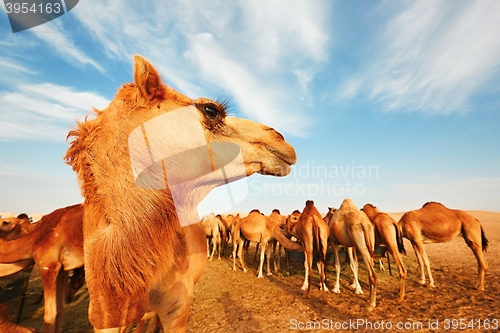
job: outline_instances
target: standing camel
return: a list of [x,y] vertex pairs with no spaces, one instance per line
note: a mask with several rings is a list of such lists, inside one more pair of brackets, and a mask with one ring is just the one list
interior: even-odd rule
[[8,275],[1,269],[8,264],[14,265],[17,263],[34,262],[39,266],[44,292],[44,313],[45,333],[61,332],[63,312],[68,276],[68,271],[83,267],[83,233],[82,228],[83,206],[80,204],[59,209],[47,215],[43,216],[34,230],[22,237],[8,241],[0,239],[0,263],[0,276]]
[[375,246],[382,245],[386,245],[390,253],[391,253],[398,268],[400,277],[400,287],[399,300],[403,302],[405,293],[405,283],[407,271],[403,263],[401,253],[406,254],[402,238],[402,234],[395,220],[387,214],[382,212],[376,207],[371,204],[365,204],[365,206],[361,209],[368,217],[375,227]]
[[405,213],[401,218],[399,222],[404,237],[410,240],[414,249],[420,269],[421,275],[420,283],[425,286],[425,281],[424,264],[427,269],[430,287],[435,287],[434,280],[431,273],[430,267],[430,263],[425,250],[423,244],[448,242],[461,234],[467,244],[473,252],[478,262],[478,280],[475,288],[479,290],[484,290],[484,281],[487,264],[483,252],[487,251],[488,241],[486,238],[482,227],[479,221],[467,213],[459,210],[449,209],[440,203],[434,202],[427,202],[422,208]]
[[335,256],[335,265],[337,274],[336,283],[333,292],[340,293],[340,286],[339,282],[340,274],[340,266],[337,245],[342,245],[351,249],[349,254],[350,258],[350,266],[354,276],[355,293],[359,294],[362,293],[358,278],[358,268],[357,261],[352,253],[358,251],[361,253],[363,260],[368,271],[370,290],[370,304],[367,310],[372,311],[376,306],[377,276],[373,266],[374,246],[374,232],[373,227],[369,219],[364,212],[360,211],[350,199],[346,198],[338,209],[330,208],[325,218],[331,229],[331,241]]
[[236,270],[236,251],[238,250],[238,256],[244,272],[248,272],[244,263],[243,256],[244,241],[259,243],[261,244],[260,261],[258,274],[258,278],[263,278],[263,267],[265,252],[267,249],[267,275],[272,275],[270,268],[270,259],[271,255],[268,243],[276,239],[288,249],[293,250],[300,250],[301,246],[298,244],[290,241],[283,235],[280,229],[270,217],[263,215],[257,210],[253,210],[244,218],[240,218],[239,213],[234,219],[234,226],[232,234],[233,244],[233,270]]
[[[226,242],[226,232],[225,227],[219,218],[212,214],[212,215],[202,221],[202,225],[205,231],[206,236],[207,240],[207,253],[210,261],[212,260],[216,250],[218,247],[218,259],[222,258],[221,257],[221,243]],[[212,243],[212,249],[211,254],[209,247],[211,241]]]
[[248,120],[226,116],[226,109],[223,103],[204,98],[194,100],[165,85],[154,67],[142,57],[134,56],[134,83],[122,85],[106,110],[95,110],[95,117],[79,124],[68,136],[74,138],[64,158],[77,174],[84,201],[84,239],[86,278],[90,301],[89,319],[96,332],[117,332],[118,328],[139,321],[148,309],[157,313],[166,332],[185,332],[194,286],[200,277],[207,262],[206,238],[195,207],[213,188],[255,173],[279,176],[287,175],[296,161],[296,155],[292,146],[285,141],[282,135],[270,127]]
[[301,290],[307,290],[305,297],[309,299],[311,286],[313,258],[315,258],[320,277],[320,290],[327,291],[325,270],[326,266],[326,259],[328,244],[328,240],[330,236],[330,229],[315,206],[313,201],[308,200],[302,213],[295,212],[291,214],[287,220],[287,230],[290,234],[298,239],[301,243],[304,249],[305,261],[304,259],[305,277]]

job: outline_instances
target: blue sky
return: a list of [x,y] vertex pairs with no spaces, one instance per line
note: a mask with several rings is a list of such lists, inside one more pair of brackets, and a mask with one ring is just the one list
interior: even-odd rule
[[500,1],[334,1],[242,0],[229,2],[223,1],[80,1],[74,9],[57,19],[32,29],[12,34],[4,6],[0,11],[0,212],[49,213],[55,209],[82,201],[74,172],[63,161],[67,132],[93,108],[105,108],[121,84],[132,81],[132,56],[139,54],[150,60],[161,73],[164,81],[190,97],[216,97],[222,93],[232,96],[232,115],[253,119],[277,128],[296,149],[299,161],[289,176],[282,178],[253,176],[245,180],[246,196],[233,210],[246,211],[257,207],[266,213],[277,207],[284,213],[303,208],[305,200],[313,198],[321,212],[328,206],[339,206],[343,198],[350,196],[359,207],[370,201],[384,211],[404,211],[418,208],[427,201],[439,201],[452,208],[500,211]]

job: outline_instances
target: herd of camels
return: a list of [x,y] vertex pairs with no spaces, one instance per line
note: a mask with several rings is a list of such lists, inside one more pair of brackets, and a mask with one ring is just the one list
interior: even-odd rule
[[[267,273],[270,274],[271,244],[283,246],[289,251],[304,251],[305,278],[302,288],[308,298],[311,290],[312,264],[315,259],[319,271],[321,291],[329,291],[325,282],[325,267],[327,250],[330,246],[334,249],[337,277],[333,292],[339,293],[339,270],[338,244],[348,248],[356,293],[362,293],[357,277],[357,252],[361,254],[369,273],[370,297],[368,311],[376,307],[377,276],[373,267],[374,245],[384,244],[394,258],[400,277],[400,301],[404,300],[406,271],[401,258],[403,236],[412,242],[421,271],[420,283],[425,284],[425,269],[431,286],[435,285],[423,244],[427,242],[446,242],[461,234],[479,262],[476,289],[484,290],[484,279],[487,266],[484,255],[488,245],[480,222],[465,212],[449,209],[439,203],[429,202],[419,209],[405,213],[398,223],[369,203],[359,210],[349,198],[345,199],[338,209],[330,208],[324,218],[310,200],[302,210],[283,216],[276,210],[268,217],[255,210],[244,216],[213,216],[181,226],[179,216],[188,212],[187,216],[196,216],[196,206],[212,189],[222,184],[214,175],[220,161],[215,148],[218,143],[231,143],[240,148],[246,177],[256,173],[275,176],[286,176],[297,159],[294,148],[274,129],[253,121],[226,116],[225,106],[219,102],[204,98],[193,100],[164,84],[155,68],[145,58],[134,56],[133,83],[123,85],[105,110],[96,110],[67,135],[71,142],[64,161],[76,172],[84,203],[55,210],[32,225],[23,217],[0,220],[0,276],[8,276],[34,264],[39,267],[43,285],[45,333],[61,332],[63,309],[66,297],[69,271],[74,271],[72,278],[82,282],[81,268],[85,266],[85,280],[90,298],[88,315],[96,333],[122,332],[125,328],[155,313],[165,332],[182,332],[186,330],[194,287],[201,275],[208,260],[213,258],[215,247],[230,238],[233,245],[233,270],[238,256],[242,269],[246,270],[243,259],[246,242],[261,243],[260,263],[258,277],[263,277],[263,264],[267,254]],[[183,140],[183,119],[179,118],[169,127],[148,127],[144,125],[153,118],[190,106],[194,107],[197,125],[207,143],[195,154],[184,154],[183,168],[199,168],[201,158],[207,160],[213,172],[182,171],[198,175],[175,185],[185,200],[174,203],[166,155],[158,156],[158,148],[147,139],[153,136],[166,137],[180,151],[194,148]],[[147,182],[137,183],[137,171],[131,166],[129,134],[138,127],[144,135],[144,153],[134,159],[141,163],[145,179],[161,186],[147,186]],[[223,167],[225,183],[238,179],[242,165],[226,160]],[[33,332],[0,318],[0,331]],[[214,249],[209,253],[207,237],[212,238]],[[83,283],[69,280],[78,287]]]

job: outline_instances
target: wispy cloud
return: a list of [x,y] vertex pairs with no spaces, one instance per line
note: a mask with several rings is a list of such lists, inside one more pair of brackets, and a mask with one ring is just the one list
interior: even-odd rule
[[84,115],[89,113],[92,107],[105,108],[110,102],[95,92],[80,92],[68,87],[60,86],[46,83],[37,85],[22,84],[17,87],[17,92],[0,92],[0,103],[2,111],[0,115],[0,140],[19,139],[64,141],[68,131],[75,123],[75,119],[82,119]]
[[[373,65],[363,71],[352,76],[349,82],[342,86],[339,97],[351,98],[362,92],[367,93],[369,97],[380,102],[383,109],[399,111],[422,111],[436,113],[466,112],[469,108],[469,101],[488,81],[500,68],[500,42],[497,23],[500,19],[500,2],[463,1],[453,2],[431,0],[412,2],[388,23],[379,41],[380,49],[375,51]],[[363,86],[357,87],[354,83],[364,81]]]
[[249,117],[280,127],[286,132],[301,135],[310,123],[305,111],[307,107],[308,84],[317,72],[313,67],[326,59],[328,42],[327,21],[328,4],[320,1],[312,2],[274,0],[270,1],[250,1],[230,2],[208,1],[194,4],[186,1],[173,1],[166,4],[161,1],[152,1],[145,4],[129,1],[119,4],[113,1],[103,2],[90,6],[80,6],[74,13],[111,58],[129,62],[133,54],[138,53],[149,59],[165,76],[167,83],[172,83],[183,92],[193,97],[223,90],[234,96],[234,100],[242,112]]
[[58,20],[54,20],[47,24],[35,27],[29,30],[33,33],[40,39],[47,43],[57,51],[56,53],[66,61],[71,64],[77,64],[90,65],[99,71],[104,72],[104,68],[100,65],[77,46],[71,38],[69,38],[63,33],[64,29]]

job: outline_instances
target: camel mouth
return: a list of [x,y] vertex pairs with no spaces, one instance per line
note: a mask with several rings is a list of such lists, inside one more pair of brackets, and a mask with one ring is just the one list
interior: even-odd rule
[[260,171],[257,172],[262,175],[280,176],[284,176],[288,175],[291,171],[291,165],[295,164],[296,160],[296,156],[295,151],[292,146],[286,148],[290,148],[284,151],[280,150],[268,145],[262,145],[262,147],[272,154],[272,162],[268,164],[268,163],[259,162],[255,161],[252,163],[260,164]]
[[268,145],[264,145],[264,147],[276,157],[280,160],[287,164],[289,166],[295,164],[297,159],[296,154],[294,149],[290,145],[290,151],[281,151],[273,147]]

